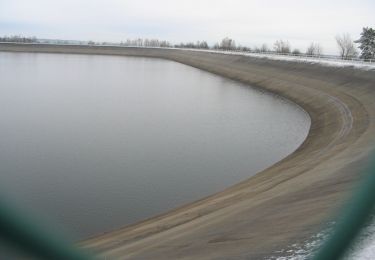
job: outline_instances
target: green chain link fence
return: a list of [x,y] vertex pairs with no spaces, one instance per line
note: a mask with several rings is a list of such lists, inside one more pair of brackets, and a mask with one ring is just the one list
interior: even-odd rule
[[339,215],[338,221],[332,233],[324,243],[321,248],[314,257],[314,260],[333,260],[342,258],[346,252],[350,247],[361,230],[366,224],[373,213],[375,202],[375,154],[373,154],[372,159],[364,174],[361,182],[350,200]]
[[[0,238],[37,259],[55,259],[84,260],[93,259],[93,256],[83,251],[77,249],[59,237],[44,230],[15,210],[4,202],[0,202]],[[375,156],[373,156],[370,164],[364,175],[363,180],[347,205],[341,213],[339,220],[334,229],[332,234],[317,253],[312,258],[316,260],[331,260],[340,259],[345,253],[368,220],[373,211],[375,203]]]

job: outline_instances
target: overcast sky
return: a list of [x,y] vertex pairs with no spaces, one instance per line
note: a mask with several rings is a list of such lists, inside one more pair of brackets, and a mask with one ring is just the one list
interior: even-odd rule
[[271,47],[274,41],[280,39],[288,40],[292,46],[305,51],[308,44],[312,41],[320,43],[325,53],[336,53],[335,35],[341,33],[349,33],[353,39],[358,38],[363,26],[375,27],[375,0],[358,0],[354,1],[336,0],[328,1],[316,0],[312,1],[282,0],[234,0],[228,1],[214,0],[191,0],[187,1],[171,0],[137,0],[133,1],[123,0],[63,0],[59,1],[47,0],[0,0],[0,35],[21,34],[27,36],[36,36],[40,38],[68,39],[104,41],[119,41],[134,37],[166,39],[173,43],[189,41],[207,40],[211,45],[226,36],[235,39],[237,43],[252,47],[266,42]]

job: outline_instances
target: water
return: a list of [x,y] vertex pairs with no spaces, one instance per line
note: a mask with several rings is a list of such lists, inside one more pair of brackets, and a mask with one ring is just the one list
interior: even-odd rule
[[0,53],[0,186],[2,195],[44,217],[56,225],[61,226],[77,240],[130,224],[219,191],[252,176],[288,155],[302,143],[308,132],[311,120],[302,109],[286,100],[239,83],[178,63],[159,59],[109,56],[54,54]]

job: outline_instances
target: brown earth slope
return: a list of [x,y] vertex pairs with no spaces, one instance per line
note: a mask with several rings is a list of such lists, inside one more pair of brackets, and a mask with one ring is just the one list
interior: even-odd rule
[[273,255],[277,255],[276,251],[309,238],[314,232],[318,231],[340,205],[359,178],[359,174],[375,142],[375,71],[366,71],[348,67],[327,67],[315,64],[280,61],[240,56],[176,50],[129,48],[0,44],[0,51],[14,51],[123,55],[154,57],[172,60],[214,73],[277,93],[297,103],[309,113],[312,121],[311,129],[307,138],[300,148],[288,157],[245,181],[218,193],[148,220],[83,241],[81,245],[111,258],[130,259],[260,259]]

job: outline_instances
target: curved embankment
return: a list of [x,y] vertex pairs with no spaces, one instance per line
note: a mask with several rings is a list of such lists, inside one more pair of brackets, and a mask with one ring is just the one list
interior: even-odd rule
[[288,245],[304,241],[325,224],[331,215],[341,204],[357,179],[375,141],[375,71],[364,71],[351,68],[325,67],[321,65],[269,60],[265,59],[230,55],[174,50],[106,47],[95,47],[24,45],[0,44],[0,50],[125,55],[165,58],[186,64],[277,93],[299,104],[309,113],[312,120],[311,129],[307,138],[300,148],[286,158],[251,178],[219,193],[145,221],[84,241],[81,246],[91,248],[107,256],[124,259],[259,259],[272,255],[277,255],[278,250],[287,248]]

